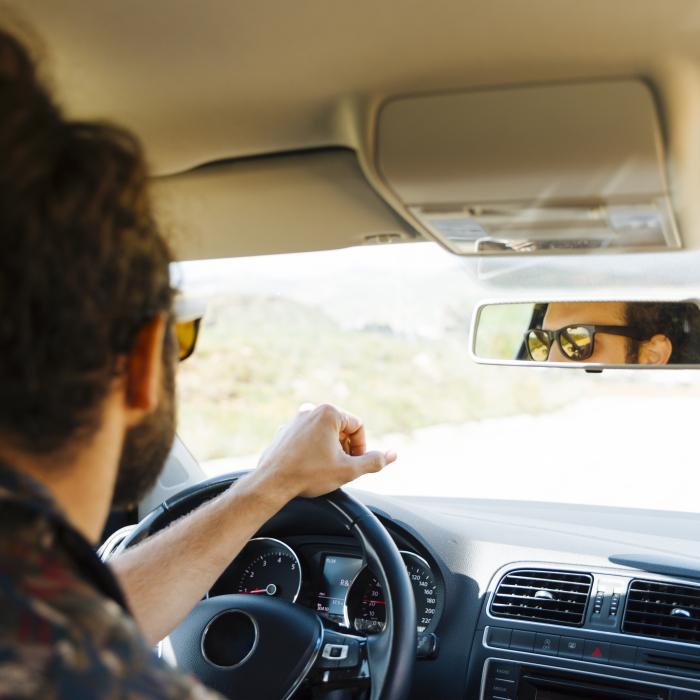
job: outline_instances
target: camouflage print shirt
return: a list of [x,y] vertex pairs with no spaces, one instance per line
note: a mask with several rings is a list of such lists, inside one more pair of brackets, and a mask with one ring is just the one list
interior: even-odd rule
[[0,464],[0,699],[29,698],[72,700],[163,699],[213,700],[220,697],[172,669],[155,655],[142,636],[129,613],[122,593],[110,569],[99,560],[91,546],[63,517],[45,489],[34,481]]

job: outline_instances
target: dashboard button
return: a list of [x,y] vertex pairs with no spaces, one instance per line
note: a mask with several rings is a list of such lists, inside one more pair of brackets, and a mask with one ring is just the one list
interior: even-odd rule
[[634,666],[636,662],[637,648],[632,646],[613,644],[612,643],[610,651],[610,662],[616,664],[626,666]]
[[512,630],[510,629],[498,627],[490,627],[487,633],[487,643],[489,646],[501,648],[509,648],[511,640]]
[[437,657],[438,653],[438,637],[433,633],[422,633],[417,635],[417,647],[416,658],[421,659],[433,659]]
[[584,639],[573,637],[562,637],[559,648],[559,656],[569,658],[578,659],[582,658],[584,647]]
[[519,668],[517,665],[508,663],[500,663],[492,665],[491,670],[492,676],[495,681],[497,679],[511,681],[515,682],[518,676]]
[[535,643],[535,633],[519,630],[513,630],[509,649],[523,651],[532,651]]
[[513,681],[504,681],[494,680],[491,688],[492,698],[495,698],[509,700],[515,700],[516,696],[515,692],[517,687]]
[[485,686],[486,693],[485,697],[490,700],[497,699],[515,699],[517,695],[517,690],[519,671],[519,665],[509,662],[500,662],[489,662],[489,670]]
[[610,654],[610,643],[600,642],[586,641],[584,648],[584,659],[586,660],[604,663],[608,662]]
[[317,661],[318,668],[326,670],[337,669],[339,661],[335,658],[329,658],[328,656],[320,655]]
[[338,669],[352,669],[358,667],[361,661],[361,652],[359,644],[349,644],[346,658],[339,658],[338,663]]
[[559,635],[555,635],[537,634],[534,649],[535,651],[553,655],[557,655],[559,649],[560,637]]

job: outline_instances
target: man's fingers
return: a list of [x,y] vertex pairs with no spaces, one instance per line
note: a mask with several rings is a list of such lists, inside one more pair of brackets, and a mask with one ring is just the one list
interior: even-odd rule
[[359,456],[364,454],[366,450],[366,436],[364,426],[360,418],[351,414],[341,411],[339,416],[341,439],[344,443],[344,450],[349,454],[353,456]]
[[[366,439],[364,427],[361,419],[330,404],[322,404],[311,409],[318,414],[321,419],[334,426],[338,432],[339,442],[343,451],[352,456],[358,456],[364,454],[366,447]],[[306,407],[310,407],[310,404],[305,404],[301,410]]]
[[358,417],[329,404],[323,404],[316,406],[312,404],[303,404],[300,408],[300,412],[304,413],[313,412],[320,416],[322,420],[332,422],[338,431],[338,438],[341,449],[352,458],[352,462],[358,474],[380,471],[383,467],[395,461],[397,457],[395,452],[366,452],[366,434],[362,420]]
[[351,456],[359,456],[364,454],[366,450],[366,438],[364,428],[363,428],[352,434],[341,432],[339,438],[340,444],[344,452]]
[[349,435],[353,435],[359,431],[363,430],[363,424],[360,418],[352,414],[339,410],[339,422],[340,420],[339,430]]
[[359,456],[353,457],[352,462],[356,470],[358,475],[377,472],[384,468],[387,465],[395,461],[397,457],[396,453],[391,451],[387,452],[371,451]]

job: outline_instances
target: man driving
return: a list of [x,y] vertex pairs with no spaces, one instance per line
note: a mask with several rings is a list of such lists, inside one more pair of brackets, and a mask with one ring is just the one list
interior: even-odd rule
[[175,362],[188,351],[174,331],[169,270],[170,252],[155,223],[147,190],[147,174],[140,146],[131,134],[112,125],[68,120],[39,81],[27,50],[9,34],[0,30],[0,232],[3,253],[0,257],[0,499],[0,698],[205,698],[210,693],[154,656],[150,646],[168,634],[192,609],[257,529],[292,498],[325,494],[363,474],[378,471],[397,457],[393,453],[367,452],[362,421],[334,407],[325,405],[300,414],[279,432],[254,471],[211,502],[104,566],[93,553],[112,505],[133,505],[149,490],[161,470],[173,440],[175,421]]
[[670,364],[692,364],[697,362],[698,349],[697,345],[700,311],[694,303],[640,302],[557,302],[535,307],[529,330],[525,333],[525,346],[529,359],[536,361],[659,365]]

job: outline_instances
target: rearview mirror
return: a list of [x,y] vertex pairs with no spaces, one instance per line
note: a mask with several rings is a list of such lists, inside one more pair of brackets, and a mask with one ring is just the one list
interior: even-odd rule
[[604,368],[683,368],[700,367],[700,304],[694,300],[684,301],[557,301],[505,303],[484,303],[477,308],[473,318],[471,346],[473,358],[479,363],[557,367],[578,367],[593,371]]

